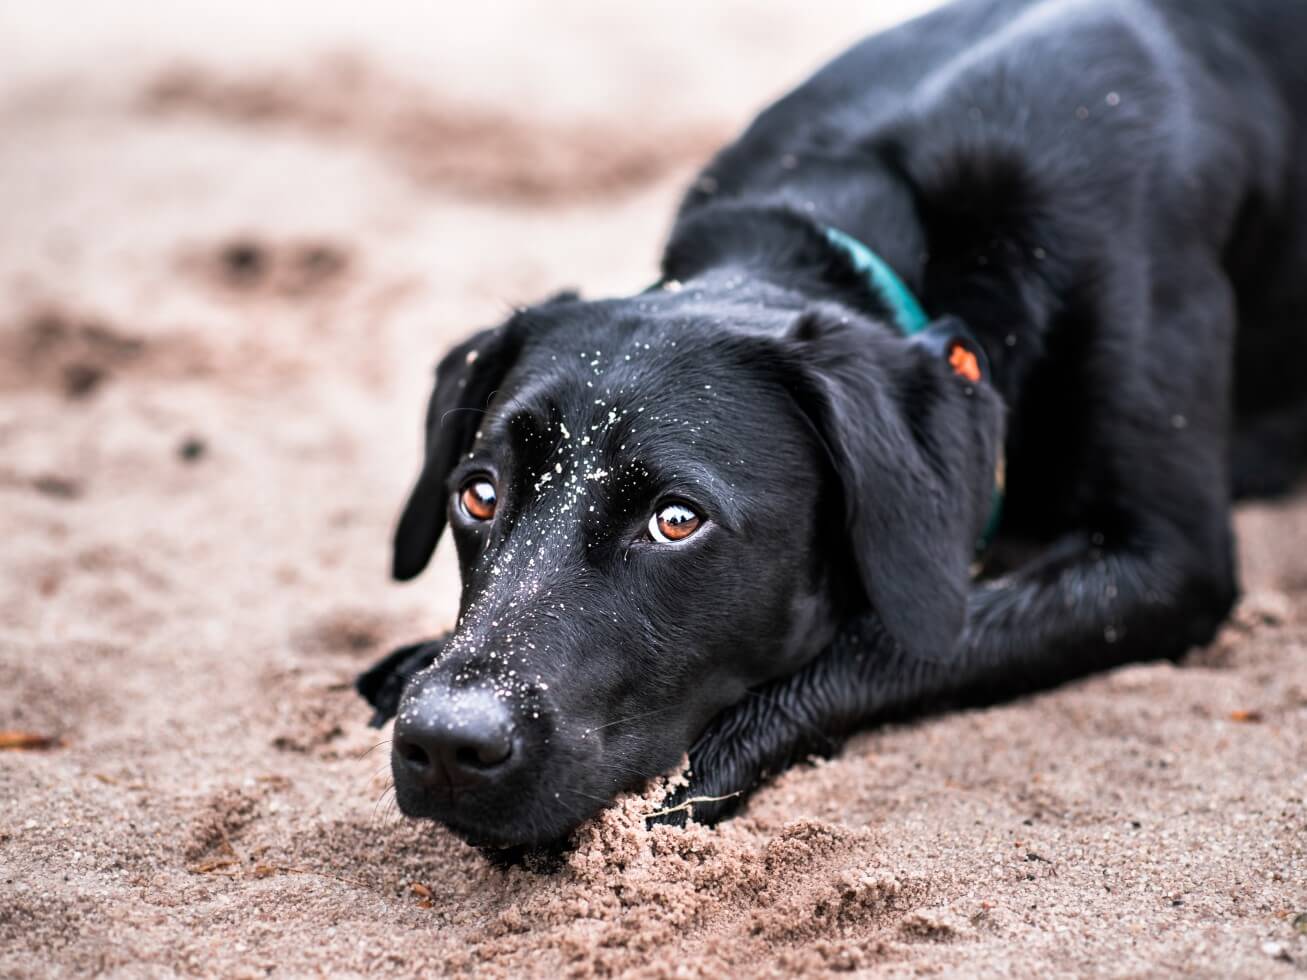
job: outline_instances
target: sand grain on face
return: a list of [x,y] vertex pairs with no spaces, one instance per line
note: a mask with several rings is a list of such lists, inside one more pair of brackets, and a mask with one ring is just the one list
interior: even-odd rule
[[[708,134],[732,132],[762,101],[868,27],[913,5],[842,2],[818,19],[804,5],[669,5],[612,15],[593,5],[491,5],[462,11],[459,31],[380,1],[345,26],[323,6],[265,4],[265,31],[198,4],[107,24],[13,5],[0,13],[0,122],[0,636],[0,733],[0,832],[0,976],[333,974],[526,976],[1059,975],[1297,975],[1307,961],[1307,613],[1307,507],[1300,501],[1241,511],[1246,599],[1218,642],[1179,665],[1138,665],[1016,704],[859,736],[838,759],[785,773],[722,829],[644,827],[666,787],[626,798],[583,829],[556,870],[500,869],[441,829],[397,819],[389,786],[389,738],[349,688],[354,674],[393,647],[452,625],[458,584],[448,548],[419,586],[387,583],[387,539],[418,459],[422,400],[438,353],[515,304],[578,282],[588,295],[641,289],[656,277],[656,245]],[[621,431],[631,454],[655,424],[710,438],[719,388],[702,391],[702,411],[676,412],[607,387],[650,348],[573,351],[603,403],[551,432],[568,450],[528,484],[564,512],[516,544],[551,561],[552,535],[577,526],[597,494],[621,494],[644,476],[600,457],[601,427]],[[532,637],[514,635],[503,691],[516,698],[531,686]]]

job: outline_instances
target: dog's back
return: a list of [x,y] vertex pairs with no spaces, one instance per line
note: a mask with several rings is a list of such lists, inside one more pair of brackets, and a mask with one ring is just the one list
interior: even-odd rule
[[[912,269],[920,253],[933,255],[922,289],[927,303],[979,322],[996,318],[993,273],[979,282],[970,264],[993,240],[1024,241],[1050,256],[1043,273],[1063,296],[1092,289],[1101,269],[1126,262],[1165,264],[1181,244],[1201,243],[1228,277],[1238,309],[1239,334],[1234,350],[1235,496],[1284,491],[1301,468],[1307,438],[1307,387],[1297,366],[1307,360],[1307,171],[1307,63],[1300,49],[1307,32],[1307,4],[1291,0],[1197,3],[1169,0],[1106,3],[1081,0],[963,0],[863,41],[762,113],[741,138],[719,154],[685,198],[681,218],[731,199],[804,212],[843,183],[841,218],[851,227],[893,228],[880,239],[891,267]],[[1008,288],[1013,306],[1023,302],[1020,283]],[[915,191],[911,200],[899,192],[904,181]]]

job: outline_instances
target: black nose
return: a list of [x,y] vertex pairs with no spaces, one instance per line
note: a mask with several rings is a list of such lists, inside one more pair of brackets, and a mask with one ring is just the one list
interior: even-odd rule
[[428,788],[464,787],[498,778],[509,769],[514,753],[514,733],[511,715],[502,701],[489,691],[459,691],[422,689],[402,702],[394,734],[394,750],[396,766]]

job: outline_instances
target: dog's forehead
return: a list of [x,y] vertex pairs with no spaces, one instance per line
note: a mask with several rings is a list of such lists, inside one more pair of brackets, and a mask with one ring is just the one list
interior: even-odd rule
[[613,310],[608,317],[565,320],[525,346],[517,366],[499,394],[494,414],[504,435],[516,428],[517,435],[555,428],[565,439],[574,438],[580,446],[606,447],[616,439],[619,449],[654,441],[714,443],[714,434],[731,428],[741,402],[754,405],[783,399],[783,391],[771,389],[742,355],[748,341],[724,331],[720,323],[705,323],[702,317],[684,314],[655,316]]
[[499,447],[500,466],[511,459],[508,475],[533,508],[551,508],[587,521],[604,521],[648,506],[661,495],[713,502],[723,516],[741,516],[741,490],[752,477],[764,477],[787,454],[775,451],[804,436],[784,388],[752,367],[747,353],[752,339],[720,322],[705,324],[701,316],[636,316],[582,317],[553,326],[528,341],[481,427],[484,445]]

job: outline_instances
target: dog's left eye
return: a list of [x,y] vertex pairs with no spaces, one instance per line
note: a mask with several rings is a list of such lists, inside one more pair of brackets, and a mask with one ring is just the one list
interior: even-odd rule
[[661,506],[651,517],[647,528],[650,538],[656,542],[671,543],[685,539],[697,531],[702,523],[701,517],[693,510],[683,503],[673,502]]
[[460,494],[460,503],[463,510],[468,516],[478,521],[488,521],[494,517],[497,503],[497,494],[495,486],[491,481],[483,477],[475,477],[464,484]]

